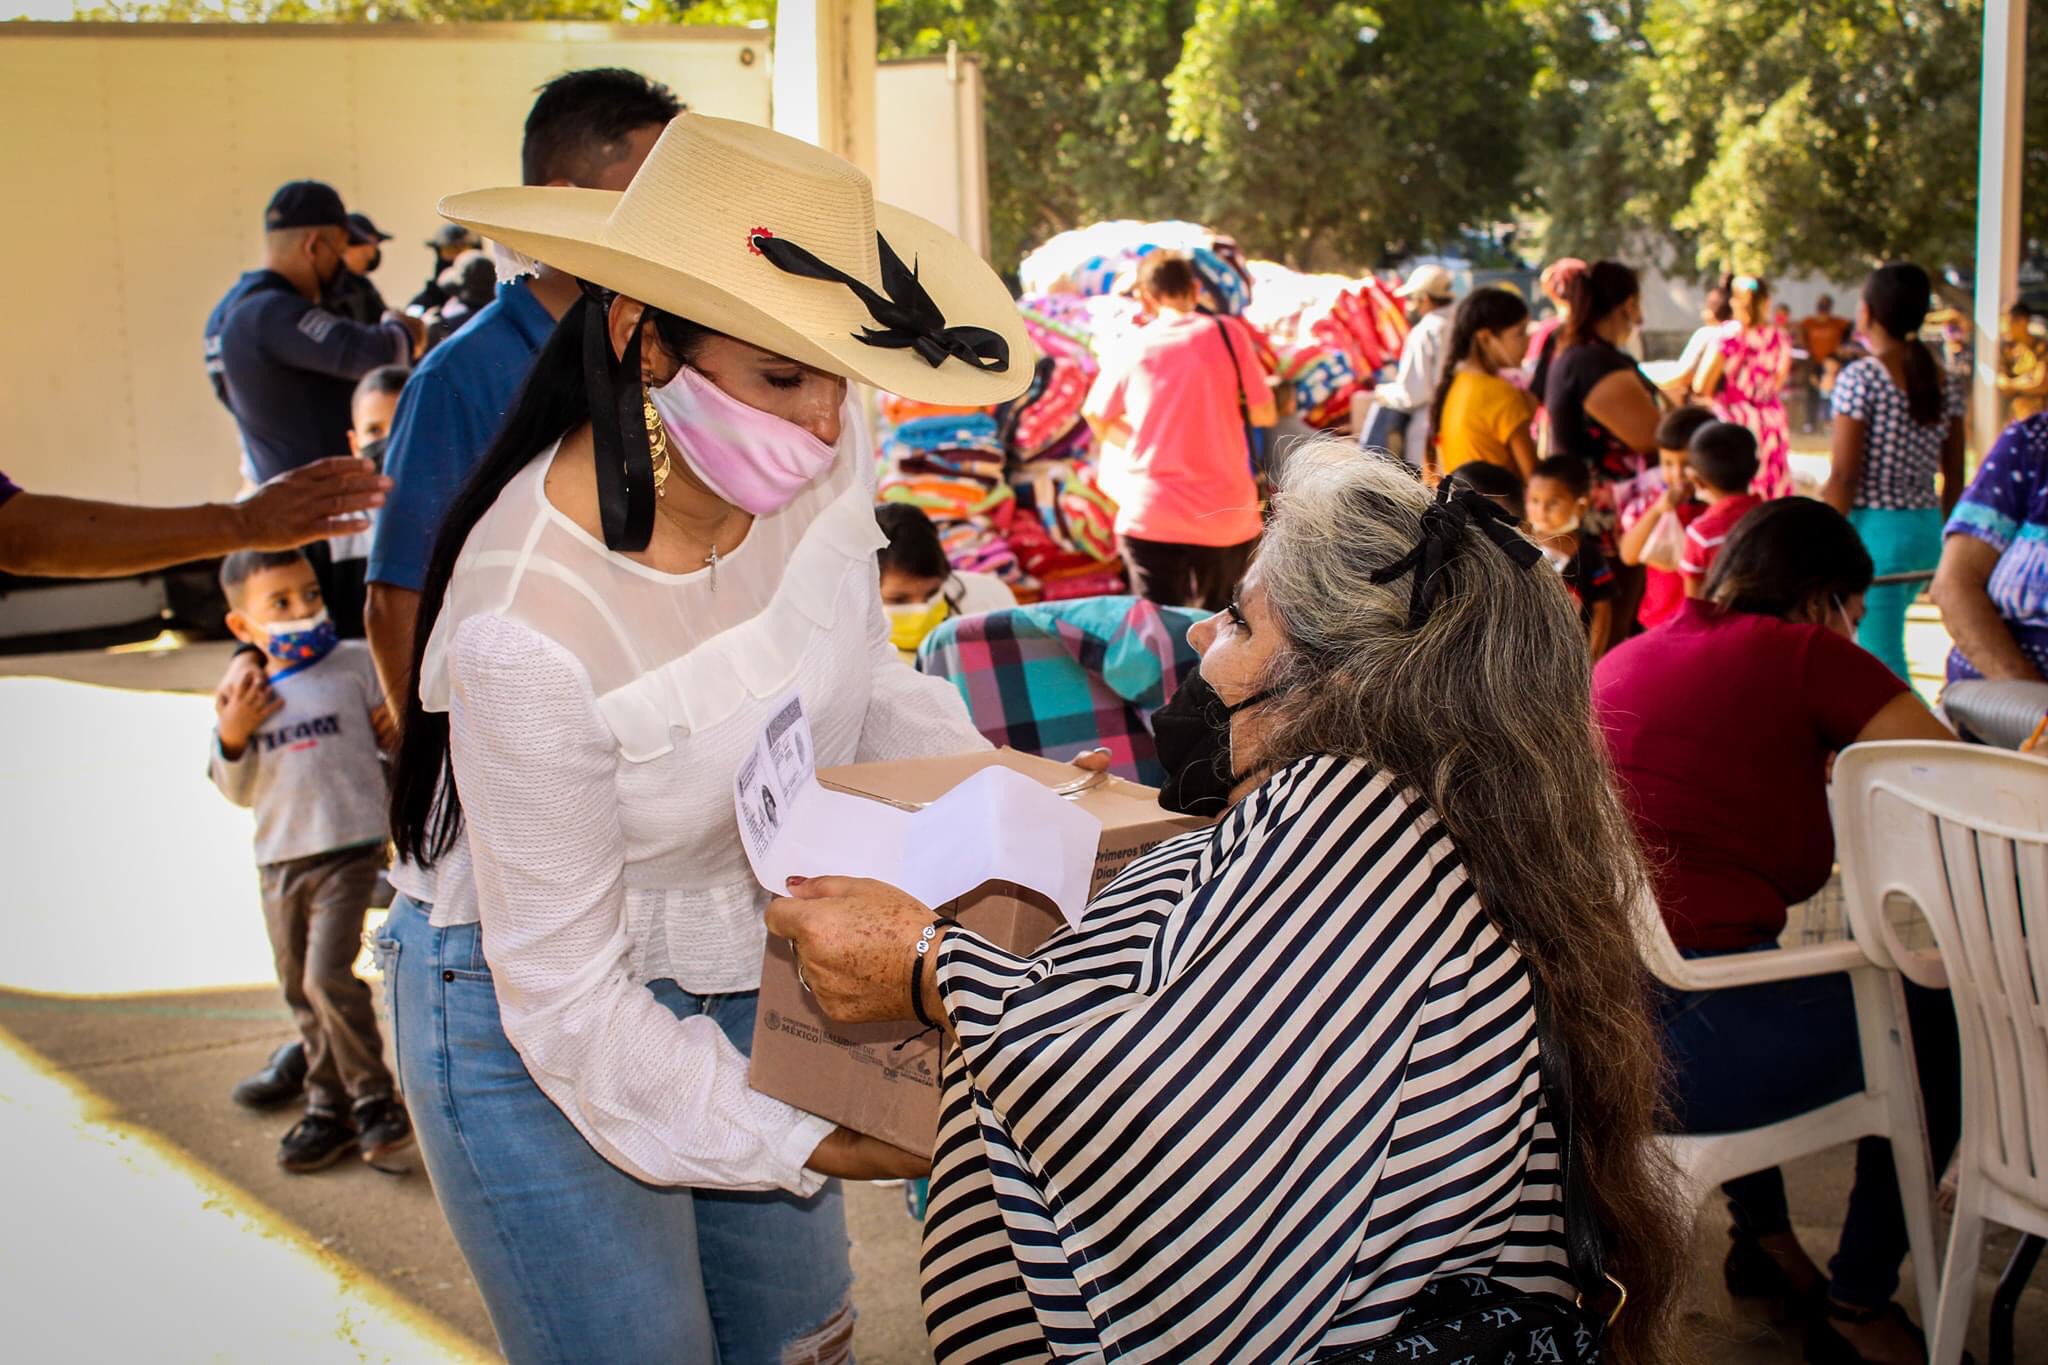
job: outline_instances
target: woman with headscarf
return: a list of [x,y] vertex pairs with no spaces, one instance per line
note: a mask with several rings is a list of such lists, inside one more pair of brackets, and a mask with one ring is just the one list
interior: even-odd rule
[[[1580,1293],[1592,1315],[1511,1358],[1666,1362],[1683,1234],[1651,1135],[1657,1060],[1630,920],[1645,874],[1590,728],[1589,663],[1574,608],[1508,514],[1452,477],[1431,496],[1399,465],[1331,442],[1290,456],[1260,554],[1230,607],[1194,628],[1201,668],[1155,718],[1170,809],[1222,817],[1137,859],[1065,930],[1029,958],[1007,953],[882,884],[821,875],[770,906],[770,930],[792,939],[823,1007],[840,1020],[919,1018],[951,1036],[923,1257],[926,1320],[939,1360],[1361,1361],[1415,1338],[1436,1358],[1504,1359],[1469,1342],[1491,1297],[1517,1295],[1515,1315],[1550,1322]],[[1615,1296],[1608,1275],[1628,1290],[1604,1343],[1596,1341]]]
[[820,765],[985,749],[951,686],[901,667],[877,592],[871,467],[845,435],[849,377],[925,402],[979,406],[1016,397],[1036,358],[1002,282],[966,246],[932,224],[874,201],[865,175],[814,146],[750,125],[685,114],[669,125],[624,194],[543,186],[477,191],[442,202],[445,216],[581,280],[585,292],[544,346],[498,438],[445,519],[425,583],[393,810],[397,847],[438,874],[431,923],[412,906],[395,912],[383,941],[402,1079],[437,1195],[513,1362],[716,1360],[728,1365],[850,1358],[850,1273],[841,1198],[830,1178],[918,1175],[926,1163],[750,1090],[747,1077],[765,900],[741,848],[732,795],[737,766],[792,693],[801,699]]

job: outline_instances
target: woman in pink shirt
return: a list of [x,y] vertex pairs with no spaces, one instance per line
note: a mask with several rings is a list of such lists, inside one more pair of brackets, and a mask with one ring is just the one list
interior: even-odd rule
[[1138,274],[1139,295],[1158,317],[1107,355],[1083,411],[1102,446],[1101,489],[1119,505],[1115,524],[1134,593],[1163,605],[1223,610],[1245,568],[1262,526],[1246,426],[1271,427],[1276,419],[1275,407],[1250,327],[1240,319],[1198,312],[1199,284],[1187,257],[1158,250],[1146,255]]

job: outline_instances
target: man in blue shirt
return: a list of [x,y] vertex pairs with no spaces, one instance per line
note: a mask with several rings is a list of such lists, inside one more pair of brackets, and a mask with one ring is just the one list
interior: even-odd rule
[[[381,682],[395,704],[409,696],[412,648],[420,595],[442,517],[502,425],[536,354],[558,321],[579,298],[579,284],[571,277],[545,267],[500,286],[496,297],[454,336],[428,354],[405,388],[386,450],[385,469],[394,485],[374,531],[368,573],[367,631]],[[624,191],[666,125],[683,109],[668,88],[629,70],[603,68],[568,73],[544,85],[526,121],[522,153],[523,183]]]

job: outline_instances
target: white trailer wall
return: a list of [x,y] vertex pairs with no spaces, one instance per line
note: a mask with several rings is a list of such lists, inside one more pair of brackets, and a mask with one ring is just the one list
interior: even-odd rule
[[[945,56],[880,63],[876,71],[876,121],[879,161],[876,177],[876,197],[934,221],[959,236],[986,257],[990,250],[981,74],[977,58],[952,52]],[[1014,269],[1015,262],[998,262],[998,269]]]
[[770,116],[769,42],[766,31],[568,24],[428,26],[247,26],[0,24],[0,179],[10,190],[0,221],[0,257],[10,265],[10,303],[0,329],[0,469],[36,490],[162,504],[230,495],[237,485],[234,427],[203,376],[200,336],[208,311],[239,273],[259,261],[262,209],[276,185],[299,176],[325,179],[393,236],[375,280],[388,302],[401,307],[424,280],[436,200],[458,190],[519,182],[520,131],[536,87],[563,70],[624,65],[664,81],[694,110],[766,124]]

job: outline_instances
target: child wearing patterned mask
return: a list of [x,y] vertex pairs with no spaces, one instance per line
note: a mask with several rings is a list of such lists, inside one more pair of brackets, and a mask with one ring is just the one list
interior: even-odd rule
[[209,773],[228,800],[253,810],[263,906],[281,987],[303,1037],[307,1114],[281,1140],[278,1163],[295,1174],[325,1168],[354,1150],[378,1169],[404,1169],[404,1155],[415,1139],[385,1063],[369,989],[353,972],[366,912],[386,862],[386,789],[381,758],[394,737],[368,649],[362,641],[337,641],[311,564],[300,551],[241,551],[226,559],[220,572],[231,632],[266,655],[263,672],[243,672],[216,697],[217,724]]

